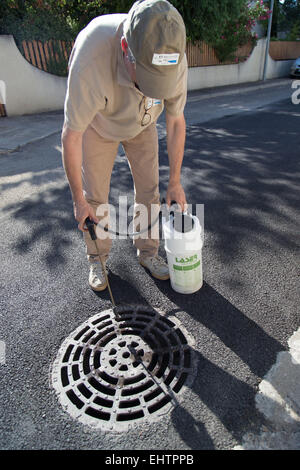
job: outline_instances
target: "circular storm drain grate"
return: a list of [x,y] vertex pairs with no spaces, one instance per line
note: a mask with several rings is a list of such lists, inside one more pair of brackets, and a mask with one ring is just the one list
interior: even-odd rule
[[176,318],[166,318],[156,311],[143,307],[121,308],[117,320],[111,309],[92,317],[73,332],[62,344],[52,370],[52,383],[59,397],[60,402],[69,414],[84,424],[111,431],[125,431],[141,423],[154,421],[172,409],[177,403],[178,396],[193,380],[196,368],[192,339],[182,327]]

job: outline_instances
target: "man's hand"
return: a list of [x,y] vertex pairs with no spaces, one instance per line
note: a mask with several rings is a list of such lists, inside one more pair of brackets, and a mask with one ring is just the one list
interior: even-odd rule
[[170,206],[172,201],[176,201],[177,204],[181,207],[182,211],[185,211],[187,207],[187,203],[184,190],[181,184],[179,183],[169,183],[167,191],[166,200],[167,205]]
[[75,219],[79,222],[78,227],[79,230],[83,231],[83,232],[88,230],[85,226],[85,221],[88,216],[89,218],[97,223],[99,222],[98,218],[96,217],[94,209],[85,201],[87,200],[82,199],[82,200],[74,202],[74,213]]

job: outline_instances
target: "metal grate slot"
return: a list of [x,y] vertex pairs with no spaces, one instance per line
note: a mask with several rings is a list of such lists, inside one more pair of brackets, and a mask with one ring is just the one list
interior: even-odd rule
[[130,413],[118,414],[117,417],[117,421],[127,421],[139,419],[143,417],[144,416],[144,412],[141,410],[136,412]]
[[83,349],[84,348],[80,346],[80,347],[77,348],[73,358],[74,361],[78,361],[80,357],[81,353]]
[[174,387],[173,390],[177,393],[179,392],[183,385],[187,377],[187,374],[185,373],[183,373],[180,377],[178,381]]
[[106,399],[102,398],[101,396],[97,396],[94,400],[94,403],[100,406],[106,407],[108,408],[112,408],[113,406],[113,401]]
[[95,352],[94,359],[94,368],[96,369],[100,368],[101,364],[100,358],[101,356],[101,352],[102,351],[98,350]]
[[191,364],[191,354],[189,349],[185,349],[187,350],[184,350],[184,366],[185,368],[189,368]]
[[111,334],[113,335],[110,335],[103,340],[101,344],[102,347],[106,346],[111,340],[117,337],[115,334]]
[[109,326],[113,323],[110,321],[106,321],[108,322],[105,322],[101,324],[98,326],[97,327],[98,331],[99,331],[107,327],[108,326]]
[[107,387],[101,383],[96,380],[96,379],[92,377],[92,378],[89,379],[90,386],[91,384],[97,391],[101,392],[106,395],[109,395],[114,396],[115,394],[115,390],[111,388]]
[[167,337],[170,342],[170,343],[172,346],[176,346],[177,345],[177,341],[173,334],[168,334]]
[[172,397],[170,396],[164,396],[160,401],[155,403],[155,404],[148,407],[149,412],[152,413],[156,412],[157,411],[163,407],[167,404],[172,400]]
[[176,366],[180,365],[181,355],[180,356],[180,351],[177,350],[173,352],[173,365],[177,365]]
[[66,393],[67,396],[70,400],[76,407],[76,408],[80,409],[84,406],[84,402],[80,400],[74,392],[73,390],[68,390]]
[[163,347],[161,348],[165,348],[168,347],[168,344],[163,335],[162,335],[156,331],[156,332],[153,330],[150,332],[157,337],[156,338],[161,346]]
[[77,385],[79,386],[77,387],[80,392],[84,397],[89,399],[92,395],[92,392],[83,384],[79,384],[81,385]]
[[90,365],[90,358],[92,350],[90,349],[88,349],[83,356],[83,371],[85,375],[87,375],[91,372]]
[[110,414],[108,413],[102,412],[104,411],[97,410],[91,407],[88,407],[86,411],[86,414],[94,418],[107,421],[110,419]]
[[124,385],[131,385],[141,381],[142,380],[146,377],[146,375],[142,373],[143,374],[140,374],[131,378],[125,379],[124,381]]
[[80,374],[78,364],[74,364],[72,367],[72,372],[73,380],[75,381],[79,380],[80,376]]
[[102,323],[102,325],[104,321],[108,319],[110,319],[110,315],[106,315],[104,316],[103,316],[99,318],[99,317],[95,320],[90,323],[93,325],[97,325],[98,323]]
[[62,367],[61,372],[61,380],[63,387],[67,387],[65,386],[69,385],[68,372],[68,368],[66,367]]
[[187,341],[185,337],[182,332],[178,329],[175,330],[175,331],[181,341],[181,343],[185,345],[186,343],[187,345]]
[[174,328],[176,326],[172,321],[167,318],[163,317],[161,317],[160,320],[161,321],[167,324],[170,328]]
[[112,385],[116,385],[118,382],[118,378],[113,377],[107,374],[106,372],[102,371],[100,372],[99,373],[99,377],[100,377],[106,382]]
[[84,334],[86,332],[89,330],[89,327],[87,326],[77,334],[74,338],[75,341],[78,341]]
[[73,345],[69,345],[69,346],[64,356],[63,361],[64,362],[68,362],[71,352],[74,346]]
[[161,394],[162,392],[163,394],[163,390],[160,388],[158,388],[156,389],[152,392],[146,395],[145,396],[144,398],[146,402],[151,401]]
[[83,343],[87,343],[92,336],[94,336],[95,332],[96,331],[92,331],[85,336],[84,337],[82,340]]
[[140,400],[138,399],[133,399],[135,400],[121,401],[120,400],[119,407],[120,408],[130,408],[138,406],[140,406]]
[[164,382],[167,386],[169,386],[175,377],[177,372],[177,370],[176,369],[172,369]]
[[133,388],[129,389],[124,389],[121,394],[125,397],[126,396],[130,396],[138,394],[143,392],[152,386],[154,383],[151,379],[144,384],[138,387]]
[[161,378],[164,374],[165,370],[166,370],[169,363],[169,353],[167,353],[163,355],[162,363],[160,368],[159,369],[156,373],[156,377]]
[[113,332],[114,330],[114,328],[112,327],[108,329],[107,329],[103,332],[99,333],[96,337],[95,336],[91,343],[92,345],[96,345],[97,343],[101,341],[101,339],[105,337],[108,334]]

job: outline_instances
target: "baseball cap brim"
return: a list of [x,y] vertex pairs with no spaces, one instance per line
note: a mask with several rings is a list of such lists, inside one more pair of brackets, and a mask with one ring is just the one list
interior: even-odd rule
[[177,83],[178,71],[178,67],[168,66],[173,68],[168,70],[166,75],[162,71],[158,72],[158,71],[154,69],[152,70],[146,69],[142,64],[136,63],[136,78],[137,84],[142,93],[149,98],[166,99],[173,97],[175,93]]

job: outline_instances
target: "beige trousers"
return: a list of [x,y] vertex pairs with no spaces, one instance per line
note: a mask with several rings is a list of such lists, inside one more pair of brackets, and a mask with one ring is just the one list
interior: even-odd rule
[[[159,209],[159,173],[158,150],[158,138],[156,126],[154,122],[133,139],[121,142],[125,151],[134,182],[134,189],[135,203],[145,205],[148,210],[150,224],[151,204]],[[111,175],[118,150],[119,142],[108,140],[99,135],[92,127],[88,127],[83,136],[83,154],[82,175],[83,187],[86,200],[96,210],[102,204],[107,204],[109,195]],[[133,242],[140,258],[157,255],[159,243],[158,237],[135,238]],[[97,256],[95,245],[88,232],[84,232],[84,238],[87,249],[87,255],[90,262],[94,261]],[[111,236],[104,239],[97,239],[97,244],[100,255],[107,259],[112,243]]]

